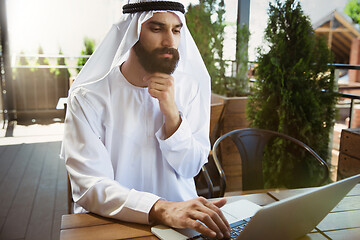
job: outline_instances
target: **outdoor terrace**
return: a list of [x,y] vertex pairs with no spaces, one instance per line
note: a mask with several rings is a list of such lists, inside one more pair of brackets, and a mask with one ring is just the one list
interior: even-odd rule
[[[67,180],[64,162],[59,159],[59,155],[63,130],[63,110],[55,109],[59,94],[55,94],[56,99],[49,101],[53,103],[52,109],[46,109],[41,116],[46,116],[51,110],[62,116],[54,122],[52,118],[29,118],[27,124],[11,122],[0,130],[0,239],[59,239],[61,216],[67,213]],[[337,106],[342,117],[334,126],[332,157],[330,162],[331,168],[330,178],[335,182],[336,178],[341,131],[351,125],[354,110],[358,105],[359,96],[353,96],[349,94],[343,94],[343,99]],[[241,122],[243,127],[247,127],[244,112],[229,120],[234,123]],[[34,116],[36,112],[41,112],[37,105],[35,110],[24,109],[28,116]],[[236,176],[232,179],[236,181],[240,178]],[[224,129],[223,134],[230,129]],[[53,96],[47,92],[46,96]],[[228,187],[231,191],[231,183]],[[216,123],[217,119],[211,121]],[[338,76],[339,72],[334,73]],[[345,66],[337,66],[341,68]]]
[[[12,129],[7,132],[5,128],[1,128],[0,148],[0,239],[32,239],[36,240],[43,239],[59,239],[61,216],[67,213],[67,180],[65,167],[63,162],[59,157],[63,127],[62,122],[48,125],[41,125],[37,124],[26,126],[15,125]],[[13,137],[5,137],[6,133]]]

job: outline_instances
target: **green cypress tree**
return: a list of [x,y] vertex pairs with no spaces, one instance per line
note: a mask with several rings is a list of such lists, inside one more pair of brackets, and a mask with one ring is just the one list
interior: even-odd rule
[[186,17],[187,25],[196,43],[211,78],[212,91],[221,94],[226,94],[225,71],[226,64],[223,58],[223,54],[224,26],[225,28],[224,20],[225,6],[223,0],[200,0],[198,5],[194,5],[190,4],[187,10]]
[[212,48],[213,42],[213,30],[212,26],[211,17],[212,11],[208,8],[212,8],[206,4],[203,0],[202,2],[196,5],[189,4],[186,15],[186,19],[187,25],[197,45],[201,55],[208,70],[211,77],[212,77],[216,74],[215,67],[214,53]]
[[[269,4],[269,18],[267,27],[265,31],[265,38],[269,47],[268,51],[258,50],[259,57],[256,71],[258,79],[253,90],[254,95],[250,96],[247,112],[252,127],[272,130],[284,133],[302,141],[315,150],[323,159],[328,160],[329,133],[332,128],[334,119],[336,98],[333,90],[334,84],[334,77],[328,64],[332,62],[332,57],[324,39],[316,38],[309,19],[304,13],[299,2],[295,0],[288,0],[284,2],[276,0],[274,4]],[[267,187],[275,187],[280,186],[295,187],[315,183],[319,177],[319,171],[302,153],[298,153],[299,158],[293,159],[287,153],[295,150],[287,142],[274,141],[273,145],[267,149],[267,157],[264,161],[264,177],[268,180]],[[298,181],[290,182],[292,172],[292,170],[299,167],[303,170],[298,172],[299,176],[307,176],[304,182]]]

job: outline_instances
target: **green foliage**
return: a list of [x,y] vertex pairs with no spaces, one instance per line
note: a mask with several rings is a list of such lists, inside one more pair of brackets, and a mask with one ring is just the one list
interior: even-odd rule
[[[94,52],[95,46],[94,40],[91,39],[86,37],[84,40],[84,48],[81,52],[81,55],[90,55]],[[89,58],[83,57],[82,57],[78,59],[78,61],[77,65],[80,66],[84,66],[88,59]],[[79,68],[78,67],[77,72],[80,72],[81,68]]]
[[[284,2],[276,0],[274,4],[269,3],[269,18],[267,27],[265,31],[265,39],[270,47],[268,52],[258,48],[257,81],[253,90],[254,95],[250,96],[247,108],[247,115],[253,127],[272,130],[284,133],[302,141],[311,147],[324,159],[328,159],[329,132],[333,125],[336,98],[333,90],[334,84],[334,77],[328,64],[332,62],[332,56],[324,40],[316,37],[311,26],[310,20],[304,14],[298,1],[294,0],[288,0]],[[264,161],[264,171],[265,179],[269,179],[267,187],[273,187],[287,185],[294,185],[298,183],[290,183],[288,172],[300,164],[306,171],[310,182],[316,182],[319,176],[318,169],[314,166],[304,157],[293,159],[286,155],[289,145],[276,141],[268,149],[268,156]]]
[[[68,81],[71,75],[69,69],[67,68],[57,68],[55,71],[55,75],[57,78],[64,79],[64,81]],[[60,57],[58,58],[57,59],[57,65],[60,66],[66,66],[65,58],[64,57]],[[60,48],[59,53],[59,55],[63,55],[63,54]]]
[[[29,62],[27,58],[23,56],[22,55],[19,59],[18,65],[24,66],[29,65]],[[20,54],[24,54],[23,50]]]
[[247,64],[248,60],[247,51],[247,45],[249,38],[249,32],[246,26],[239,28],[240,33],[238,39],[240,47],[237,52],[239,58],[237,58],[238,71],[235,77],[229,77],[225,76],[225,70],[227,65],[223,55],[225,30],[226,25],[224,20],[225,8],[224,0],[200,0],[198,5],[194,5],[190,4],[187,11],[186,17],[187,25],[198,47],[211,78],[212,91],[217,94],[229,96],[238,96],[242,95],[248,91]]
[[[19,110],[24,110],[26,105],[28,104],[29,100],[33,100],[34,96],[30,94],[27,93],[26,89],[31,89],[31,81],[33,81],[34,76],[33,69],[27,68],[17,68],[13,70],[14,82],[14,86],[16,94],[15,96],[16,98],[16,109]],[[29,61],[26,57],[22,56],[20,56],[18,61],[18,65],[23,66],[27,66],[29,65]],[[24,55],[24,52],[19,53]]]
[[[223,58],[223,53],[224,27],[225,29],[224,18],[225,9],[224,0],[216,1],[218,0],[200,0],[199,4],[195,5],[190,4],[187,10],[186,19],[187,25],[201,54],[208,71],[211,77],[212,90],[220,94],[225,94],[225,62]],[[216,15],[216,19],[212,16]]]
[[[38,57],[36,64],[39,65],[49,65],[49,60],[45,57]],[[44,54],[44,52],[41,46],[39,46],[38,50],[38,54]]]
[[[57,68],[55,71],[55,78],[58,85],[60,85],[66,89],[66,90],[69,89],[69,79],[71,75],[69,69],[67,68]],[[57,58],[57,65],[60,66],[65,66],[66,64],[65,59],[64,57],[61,57]],[[62,95],[58,97],[64,97],[67,95],[66,92]],[[63,54],[60,48],[59,53],[59,55],[63,55]]]
[[360,24],[360,0],[349,0],[346,6],[345,7],[344,11],[347,15],[351,17],[354,22]]
[[224,0],[220,0],[218,4],[218,9],[216,10],[217,18],[216,22],[214,23],[213,24],[214,34],[215,32],[214,39],[214,47],[213,45],[215,55],[218,58],[215,58],[215,66],[217,71],[215,72],[218,74],[214,74],[214,81],[212,81],[213,89],[217,90],[218,93],[221,93],[225,91],[225,95],[226,93],[226,82],[227,80],[225,76],[225,69],[227,65],[226,65],[223,54],[224,44],[225,25],[224,22],[225,7]]
[[[17,111],[26,110],[32,110],[36,111],[44,109],[55,109],[57,102],[60,97],[66,97],[68,89],[70,73],[67,68],[57,68],[53,69],[45,66],[50,64],[47,57],[39,56],[35,61],[37,68],[16,68],[14,71],[16,107]],[[31,65],[29,63],[33,64],[34,60],[28,61],[30,60],[22,55],[19,59],[18,65],[23,66]],[[57,59],[57,65],[66,65],[65,60],[62,56]],[[38,54],[44,54],[43,48],[39,47]],[[58,54],[62,55],[61,49]]]
[[[33,73],[34,78],[32,82],[33,86],[33,89],[36,89],[34,99],[35,97],[34,103],[34,107],[38,109],[44,109],[48,107],[47,104],[49,97],[49,91],[46,90],[51,89],[51,90],[55,89],[54,83],[55,81],[54,69],[53,69],[46,67],[46,65],[50,65],[47,57],[38,57],[36,61],[36,65],[40,65],[39,68],[35,68]],[[40,46],[38,50],[38,54],[44,54],[44,52],[41,46]]]

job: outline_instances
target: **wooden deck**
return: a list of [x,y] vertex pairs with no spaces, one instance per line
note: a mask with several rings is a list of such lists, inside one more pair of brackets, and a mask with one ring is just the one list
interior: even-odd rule
[[47,240],[55,240],[59,239],[61,215],[67,214],[67,180],[64,162],[59,157],[63,128],[63,124],[58,123],[50,125],[42,125],[18,126],[16,125],[6,129],[0,129],[0,240],[26,239]]
[[[61,141],[54,141],[54,134],[50,141],[46,141],[45,135],[39,135],[39,131],[35,131],[38,135],[34,137],[28,135],[8,138],[2,137],[0,140],[1,145],[0,148],[0,240],[15,239],[59,239],[60,224],[62,215],[67,213],[67,181],[64,163],[59,157]],[[4,141],[10,143],[4,145]],[[56,138],[61,139],[61,135]],[[40,138],[41,142],[37,142]]]

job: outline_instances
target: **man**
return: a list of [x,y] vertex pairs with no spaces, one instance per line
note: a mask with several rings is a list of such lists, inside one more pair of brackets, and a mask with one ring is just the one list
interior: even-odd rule
[[226,199],[210,202],[203,198],[197,198],[193,177],[197,175],[202,165],[206,163],[209,147],[209,133],[210,82],[205,66],[185,24],[182,3],[157,1],[155,2],[141,2],[124,6],[124,13],[129,12],[120,23],[113,28],[89,60],[70,89],[69,94],[62,155],[65,159],[72,187],[73,200],[76,204],[76,212],[89,211],[105,216],[127,221],[142,223],[160,223],[179,228],[192,228],[208,236],[220,238],[229,237],[229,225],[219,208],[226,204]]

